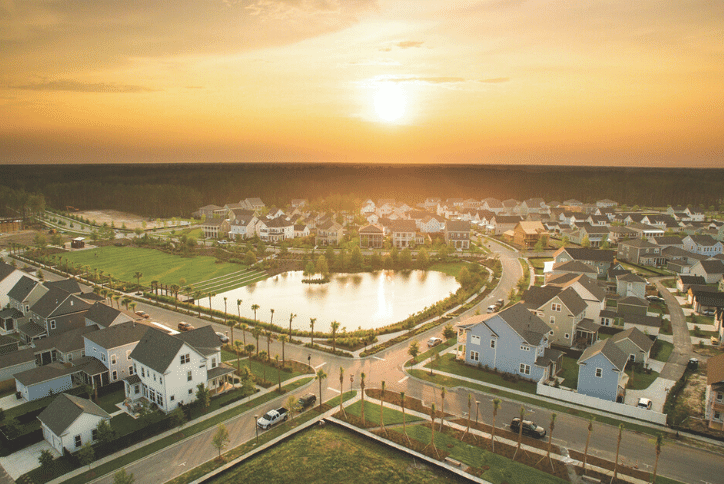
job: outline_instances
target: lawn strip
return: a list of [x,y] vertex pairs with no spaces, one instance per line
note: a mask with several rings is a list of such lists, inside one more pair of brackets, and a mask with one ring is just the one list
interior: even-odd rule
[[464,364],[457,360],[454,354],[446,354],[441,357],[439,362],[429,362],[424,368],[431,368],[432,372],[439,371],[450,373],[463,377],[470,378],[488,383],[529,393],[536,394],[536,384],[522,379],[516,382],[512,381],[507,381],[503,375],[492,371]]
[[437,346],[429,349],[415,358],[407,361],[405,366],[412,366],[431,357],[436,353],[439,353],[453,346],[457,343],[457,338],[452,338],[452,339],[445,341]]

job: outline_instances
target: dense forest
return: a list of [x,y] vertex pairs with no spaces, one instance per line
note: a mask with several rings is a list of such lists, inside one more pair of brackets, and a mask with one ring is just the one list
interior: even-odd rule
[[43,195],[48,206],[59,208],[71,206],[81,209],[117,209],[151,217],[187,216],[201,206],[212,203],[222,205],[250,197],[259,197],[268,205],[286,206],[292,198],[320,199],[336,195],[365,199],[392,198],[409,203],[418,203],[428,197],[481,199],[489,197],[522,200],[533,197],[561,201],[572,198],[587,202],[608,198],[630,206],[694,205],[706,208],[724,203],[724,169],[598,168],[580,167],[476,165],[373,165],[289,164],[128,164],[122,165],[6,165],[1,167],[0,184],[14,190]]

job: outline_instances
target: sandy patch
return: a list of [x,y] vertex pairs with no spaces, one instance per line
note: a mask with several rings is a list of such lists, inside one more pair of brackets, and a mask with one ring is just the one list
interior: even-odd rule
[[87,210],[85,211],[75,212],[74,214],[93,221],[100,225],[106,223],[109,225],[114,224],[116,228],[120,228],[125,224],[126,228],[130,229],[143,228],[143,222],[146,221],[146,228],[158,228],[155,220],[152,221],[146,218],[134,214],[111,210]]

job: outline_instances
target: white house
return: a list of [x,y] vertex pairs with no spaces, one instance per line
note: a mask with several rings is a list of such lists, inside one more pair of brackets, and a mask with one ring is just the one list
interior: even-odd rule
[[143,324],[131,322],[127,322],[83,335],[86,356],[91,356],[99,360],[108,370],[110,383],[123,379],[134,374],[133,365],[130,355],[149,327]]
[[220,341],[211,326],[205,326],[188,332],[170,335],[150,327],[130,354],[134,374],[124,379],[126,397],[136,400],[142,398],[154,403],[163,411],[167,413],[175,409],[180,403],[187,404],[193,402],[196,398],[197,386],[201,384],[211,390],[221,391],[228,377],[235,369],[221,363]]
[[61,394],[36,417],[40,420],[44,438],[52,447],[62,455],[64,448],[73,453],[87,443],[94,443],[97,439],[97,425],[103,420],[110,421],[110,415],[92,401],[67,394]]
[[25,274],[23,272],[16,269],[11,265],[5,263],[0,260],[0,309],[5,308],[10,302],[8,294],[10,291]]

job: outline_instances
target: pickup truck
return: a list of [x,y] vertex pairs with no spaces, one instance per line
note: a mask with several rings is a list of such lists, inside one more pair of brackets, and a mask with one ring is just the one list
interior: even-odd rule
[[257,425],[260,429],[265,430],[278,423],[282,421],[286,421],[288,417],[288,410],[283,407],[275,410],[271,410],[257,420]]

